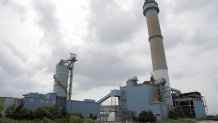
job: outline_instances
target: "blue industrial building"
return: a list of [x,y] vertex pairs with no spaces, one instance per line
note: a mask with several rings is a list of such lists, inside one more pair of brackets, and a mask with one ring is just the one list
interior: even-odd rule
[[30,93],[22,95],[24,96],[22,103],[23,103],[24,108],[34,110],[37,108],[46,106],[50,107],[56,104],[57,96],[55,93],[42,94],[36,93]]
[[[23,103],[23,107],[27,109],[35,110],[36,108],[43,107],[51,107],[55,105],[59,105],[59,98],[56,93],[41,94],[37,93],[27,93],[29,94],[25,94],[22,103]],[[91,114],[96,115],[98,118],[100,115],[100,104],[95,102],[95,100],[89,100],[87,99],[83,101],[67,100],[66,101],[66,111],[69,113],[80,113],[85,117],[89,117],[90,115]]]
[[[61,109],[65,109],[69,113],[80,113],[85,117],[89,117],[91,113],[94,117],[95,114],[98,118],[100,115],[100,104],[95,102],[95,100],[86,99],[82,101],[71,100],[71,93],[72,88],[71,86],[72,82],[73,70],[73,63],[77,61],[76,59],[76,55],[71,53],[70,54],[70,58],[65,60],[60,60],[58,64],[56,66],[56,71],[54,76],[54,84],[53,93],[43,94],[36,93],[32,93],[24,94],[23,103],[24,108],[34,110],[37,108],[47,106],[47,107],[51,107],[55,105],[59,107]],[[70,84],[68,84],[68,78],[70,78]]]
[[[116,116],[122,119],[131,119],[131,118],[139,116],[139,112],[140,113],[143,111],[149,111],[149,110],[153,112],[155,116],[159,119],[165,119],[168,117],[169,107],[169,106],[160,102],[160,98],[158,94],[158,88],[145,83],[138,84],[137,82],[137,78],[133,77],[133,78],[126,81],[126,86],[120,87],[120,90],[113,90],[108,94],[98,101],[97,102],[101,103],[103,102],[110,97],[118,97],[118,108],[114,109],[113,112],[115,112]],[[104,109],[108,106],[102,106],[101,109],[103,115],[106,116],[103,112],[107,110],[108,109]]]
[[154,87],[150,85],[146,84],[136,84],[138,83],[134,80],[130,79],[126,82],[128,84],[124,87],[123,87],[126,93],[124,97],[125,102],[126,104],[125,108],[129,110],[126,111],[131,112],[135,112],[133,113],[137,116],[143,111],[147,111],[151,110],[154,114],[156,116],[164,119],[168,117],[168,113],[167,113],[169,108],[168,105],[163,104],[159,102],[159,98],[158,91],[157,87]]
[[98,118],[100,115],[100,104],[95,102],[95,100],[89,100],[85,99],[84,101],[71,100],[67,100],[66,107],[68,108],[66,108],[68,113],[83,113],[81,114],[85,117],[89,117],[91,113],[94,117],[95,114]]
[[139,114],[143,111],[152,111],[154,115],[155,115],[157,119],[164,119],[168,118],[169,110],[175,109],[182,112],[184,111],[188,111],[193,117],[198,118],[206,118],[205,104],[203,98],[200,94],[199,92],[182,93],[177,89],[175,89],[171,88],[173,100],[173,106],[168,105],[161,102],[161,94],[159,93],[163,93],[161,90],[161,85],[157,86],[151,85],[149,81],[141,83],[137,83],[137,79],[138,78],[134,77],[126,81],[126,86],[120,87],[120,90],[111,90],[111,92],[98,101],[96,102],[100,103],[104,103],[103,102],[111,97],[117,97],[118,99],[118,105],[114,106],[101,105],[101,110],[100,108],[102,120],[103,119],[108,119],[104,117],[109,117],[110,112],[114,112],[116,118],[114,119],[131,119],[131,118],[139,116]]
[[[120,87],[119,91],[118,89],[111,90],[111,92],[96,102],[94,100],[86,99],[83,101],[70,100],[66,100],[66,109],[68,113],[81,113],[85,117],[89,117],[91,114],[104,119],[106,119],[102,117],[109,117],[109,114],[113,112],[115,115],[116,119],[130,119],[138,116],[143,111],[152,111],[154,115],[155,115],[157,119],[164,119],[168,118],[168,114],[170,109],[170,106],[161,102],[161,94],[160,96],[161,90],[161,85],[157,86],[151,85],[149,80],[142,83],[138,83],[136,76],[126,81],[126,86]],[[203,96],[198,92],[182,93],[177,89],[171,88],[173,100],[173,108],[179,111],[189,111],[192,116],[198,118],[206,118],[206,114],[205,107],[206,105]],[[34,110],[39,107],[47,106],[50,107],[54,105],[59,105],[59,96],[55,93],[42,94],[36,93],[29,93],[24,95],[22,101],[24,108]],[[108,106],[102,105],[103,102],[111,97],[115,97],[118,99],[118,103],[113,106]]]

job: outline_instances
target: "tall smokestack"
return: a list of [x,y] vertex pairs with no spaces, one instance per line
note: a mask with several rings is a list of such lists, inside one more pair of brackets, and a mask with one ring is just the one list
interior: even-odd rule
[[149,37],[150,46],[152,61],[154,78],[157,80],[163,78],[166,80],[166,83],[164,87],[164,92],[160,95],[162,96],[161,99],[162,103],[172,105],[172,98],[170,88],[169,78],[168,74],[168,70],[166,61],[164,48],[163,43],[163,38],[161,32],[158,16],[159,10],[158,4],[154,1],[156,0],[145,0],[145,2],[143,8],[143,13],[146,18],[147,22],[148,31]]

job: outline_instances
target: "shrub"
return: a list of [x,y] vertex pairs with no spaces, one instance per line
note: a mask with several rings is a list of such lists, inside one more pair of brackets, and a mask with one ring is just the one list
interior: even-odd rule
[[41,120],[43,120],[43,123],[52,123],[52,121],[46,117],[45,117]]
[[60,111],[61,110],[57,107],[59,106],[54,106],[52,107],[47,107],[51,115],[51,117],[49,118],[53,119],[57,118],[61,118],[65,115],[63,115],[64,113]]
[[169,113],[169,118],[172,119],[177,119],[178,118],[177,114],[174,110],[170,110]]
[[179,109],[175,109],[170,111],[169,112],[169,118],[171,119],[184,118],[193,118],[194,116],[188,109],[184,109],[178,110]]
[[71,116],[69,121],[71,122],[69,123],[83,123],[83,120],[78,116]]
[[83,113],[73,113],[69,114],[72,116],[76,116],[82,118],[83,118],[85,117],[81,114]]
[[97,119],[97,115],[95,113],[94,117],[92,113],[91,112],[89,118],[93,119],[91,120],[96,120]]
[[53,118],[52,117],[51,113],[50,113],[48,108],[44,107],[39,107],[41,108],[38,108],[34,111],[33,116],[33,117],[37,119],[41,119],[45,117],[49,118]]
[[143,111],[139,114],[138,121],[143,122],[156,122],[156,118],[150,109],[147,113],[147,111]]
[[87,119],[83,122],[86,123],[95,123],[95,121],[91,119]]
[[57,123],[67,123],[67,119],[55,119],[54,122]]
[[[26,120],[39,119],[43,119],[45,117],[51,120],[57,119],[60,118],[64,118],[68,120],[69,120],[69,114],[65,112],[60,110],[57,106],[49,107],[40,107],[38,108],[34,111],[26,109],[24,109],[22,105],[16,106],[17,105],[12,105],[10,106],[6,109],[5,116],[7,118],[18,120]],[[83,116],[81,115],[80,115],[81,117]]]

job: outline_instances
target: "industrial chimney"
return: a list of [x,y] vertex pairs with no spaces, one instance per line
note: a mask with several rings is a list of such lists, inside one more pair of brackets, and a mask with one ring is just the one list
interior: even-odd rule
[[170,88],[169,78],[168,74],[168,70],[166,61],[164,48],[163,43],[163,38],[161,32],[158,16],[159,10],[158,4],[154,1],[156,0],[145,0],[143,8],[143,13],[146,18],[147,22],[148,31],[149,37],[150,46],[152,61],[153,68],[153,72],[155,80],[158,80],[163,78],[167,81],[166,82],[163,88],[164,90],[161,95],[161,101],[162,103],[172,105],[172,98]]

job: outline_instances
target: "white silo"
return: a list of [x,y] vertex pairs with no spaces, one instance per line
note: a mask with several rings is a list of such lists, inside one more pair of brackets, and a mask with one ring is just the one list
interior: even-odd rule
[[60,60],[60,61],[56,66],[56,71],[54,77],[54,85],[53,92],[57,94],[57,96],[67,98],[68,88],[68,82],[69,70],[69,66],[65,64],[65,60]]

